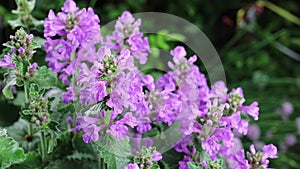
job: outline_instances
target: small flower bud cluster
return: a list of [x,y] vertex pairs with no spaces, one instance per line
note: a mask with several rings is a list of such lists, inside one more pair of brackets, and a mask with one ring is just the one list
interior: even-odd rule
[[22,27],[21,29],[17,30],[14,37],[12,34],[10,37],[11,40],[9,44],[13,53],[13,54],[18,61],[30,60],[35,51],[34,51],[32,47],[32,43],[33,35],[31,34],[28,35],[24,30]]
[[37,125],[38,126],[46,126],[50,121],[48,110],[48,106],[46,101],[42,100],[35,100],[30,103],[30,108],[29,108],[32,113],[31,121]]
[[134,158],[134,163],[130,164],[126,167],[126,169],[137,168],[151,168],[154,164],[156,162],[162,159],[162,154],[157,151],[153,147],[147,148],[143,146],[141,149],[140,153],[139,153],[138,157]]

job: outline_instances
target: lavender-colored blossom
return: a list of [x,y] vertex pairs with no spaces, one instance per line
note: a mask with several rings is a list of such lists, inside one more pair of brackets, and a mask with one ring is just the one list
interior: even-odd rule
[[245,112],[254,118],[254,120],[258,120],[259,111],[258,102],[254,102],[249,106],[241,106],[240,107],[239,106],[240,110]]
[[278,158],[277,154],[277,150],[276,146],[272,145],[274,144],[268,144],[270,145],[266,145],[263,147],[263,151],[264,155],[263,157],[264,159],[271,158]]
[[179,169],[190,169],[190,168],[187,163],[190,162],[192,162],[193,161],[191,157],[189,156],[184,156],[184,157],[183,161],[179,161]]
[[63,93],[62,95],[62,99],[63,103],[68,104],[72,101],[76,101],[76,93],[73,87],[71,86],[69,87],[67,87],[67,92]]
[[219,81],[217,82],[216,82],[212,85],[210,93],[210,97],[218,97],[221,101],[226,102],[227,98],[227,92],[228,90],[224,82],[223,81]]
[[249,124],[247,135],[247,137],[253,141],[258,140],[258,139],[260,136],[260,130],[259,126],[255,124],[251,124],[250,126]]
[[248,169],[250,168],[249,165],[248,161],[245,158],[245,153],[243,149],[239,151],[233,156],[234,162],[234,168],[237,169]]
[[83,129],[85,133],[84,132],[83,139],[85,143],[87,143],[94,142],[98,140],[99,138],[99,133],[102,128],[104,127],[102,126],[98,126],[94,124],[92,124]]
[[218,140],[215,136],[211,136],[211,137],[206,138],[206,140],[202,142],[202,147],[205,151],[206,149],[206,154],[210,156],[213,156],[217,154],[220,148],[220,143],[219,145]]
[[68,116],[66,120],[70,127],[74,126],[73,125],[73,118],[70,116]]
[[110,125],[110,129],[106,131],[108,132],[106,133],[108,133],[115,137],[119,140],[122,140],[126,138],[126,134],[128,130],[128,128],[123,124],[119,123],[115,123],[115,124]]
[[141,123],[137,125],[137,131],[142,134],[152,129],[152,127],[150,123]]
[[248,131],[248,125],[249,125],[248,121],[244,120],[241,120],[238,125],[239,125],[238,132],[244,135],[246,135]]
[[236,137],[234,137],[234,146],[233,153],[235,153],[243,149],[243,145],[242,144],[241,139],[240,139]]
[[160,152],[156,151],[151,155],[153,156],[151,156],[153,161],[160,161],[162,158],[162,154]]
[[135,20],[135,19],[132,15],[132,14],[127,11],[125,11],[118,19],[115,26],[115,30],[111,36],[107,36],[107,41],[105,45],[117,52],[122,50],[127,47],[124,47],[127,45],[130,52],[132,56],[139,60],[140,64],[145,64],[147,60],[148,53],[150,53],[150,48],[149,43],[147,37],[143,37],[143,33],[139,32],[139,28],[141,24],[141,19],[139,19]]
[[277,109],[276,111],[281,115],[282,120],[286,120],[284,121],[288,120],[288,117],[292,114],[293,110],[294,109],[292,104],[289,102],[284,102],[282,105],[282,107]]
[[11,68],[9,67],[13,68],[16,68],[16,66],[13,62],[12,59],[12,55],[10,54],[4,55],[4,58],[1,59],[0,62],[0,67],[5,68]]
[[129,164],[124,168],[127,169],[139,169],[138,165],[135,163],[131,163]]
[[297,117],[295,120],[297,129],[297,132],[300,136],[300,117]]
[[36,62],[32,64],[28,67],[28,72],[27,70],[26,74],[27,79],[29,77],[33,77],[35,73],[38,66],[38,65]]
[[51,9],[48,15],[48,18],[46,18],[44,26],[45,26],[44,35],[46,39],[45,45],[45,49],[47,53],[46,59],[49,63],[49,67],[56,73],[61,73],[60,77],[64,83],[69,83],[68,76],[73,75],[76,69],[81,61],[90,60],[85,58],[81,52],[80,56],[75,52],[81,49],[81,46],[93,40],[95,36],[100,36],[100,28],[99,23],[100,21],[97,15],[96,16],[91,8],[79,10],[73,0],[67,0],[62,8],[62,12],[58,12],[57,17]]
[[282,142],[280,143],[279,144],[279,150],[282,152],[286,152],[288,148],[289,147],[285,144],[287,143]]
[[183,59],[186,55],[187,53],[186,52],[184,48],[185,47],[179,46],[177,46],[177,47],[170,51],[170,53],[173,57],[173,60],[175,64],[179,64],[182,58]]
[[282,105],[282,109],[284,114],[289,115],[293,112],[293,108],[294,109],[292,104],[289,102],[284,102]]
[[296,144],[297,143],[297,139],[295,135],[291,134],[288,134],[285,138],[285,144],[289,146],[292,146]]
[[18,50],[18,51],[20,54],[24,54],[25,50],[23,47],[20,47]]

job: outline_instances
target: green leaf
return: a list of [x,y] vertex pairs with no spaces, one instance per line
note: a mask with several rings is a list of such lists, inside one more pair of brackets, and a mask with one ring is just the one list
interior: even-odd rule
[[197,164],[193,162],[189,162],[187,163],[190,169],[202,169],[202,166]]
[[34,152],[30,152],[26,154],[26,160],[19,164],[18,164],[11,166],[11,169],[41,169],[42,167],[42,163],[41,159],[40,154]]
[[129,138],[127,137],[123,140],[118,140],[112,136],[110,135],[104,134],[106,135],[101,135],[100,139],[96,142],[96,144],[100,153],[100,157],[102,157],[103,158],[105,163],[110,167],[107,168],[123,168],[128,164],[129,160],[127,157],[131,156],[129,141]]
[[51,163],[44,169],[78,169],[91,169],[98,168],[97,162],[96,161],[84,160],[56,160],[56,161],[49,162]]
[[107,151],[99,146],[98,145],[98,149],[100,153],[100,157],[104,159],[104,163],[107,164],[108,168],[111,169],[116,169],[116,160],[115,155]]
[[48,125],[47,124],[48,128],[54,131],[60,131],[58,127],[59,125],[60,124],[56,121],[53,121],[53,119]]
[[46,142],[48,146],[47,154],[48,152],[48,154],[52,153],[57,145],[57,138],[58,138],[55,132],[51,131],[50,132],[50,136],[46,138]]
[[12,103],[16,106],[24,107],[25,105],[25,98],[24,100],[25,96],[25,92],[21,91],[20,90],[17,94],[16,98],[14,99]]
[[90,159],[94,160],[96,159],[95,156],[94,156],[90,154],[77,152],[71,155],[68,155],[67,158],[69,160],[84,160],[82,159],[92,160]]
[[6,168],[12,165],[13,164],[19,163],[25,160],[25,156],[24,151],[22,148],[19,148],[19,144],[12,138],[7,136],[8,135],[4,135],[0,136],[0,168]]
[[131,156],[129,141],[129,138],[127,137],[123,140],[119,140],[112,136],[108,134],[104,134],[106,135],[101,135],[100,139],[96,142],[95,143],[102,148],[118,156],[126,157]]
[[11,126],[7,128],[8,132],[8,136],[14,138],[25,151],[31,151],[35,150],[36,147],[37,149],[37,145],[39,142],[39,135],[40,134],[36,133],[32,136],[29,136],[28,131],[29,125],[28,121],[25,120],[21,118]]
[[10,70],[6,75],[5,83],[6,85],[3,89],[2,91],[4,96],[8,99],[13,99],[13,92],[12,94],[11,86],[15,85],[17,81],[17,78],[14,72],[14,70]]
[[24,116],[28,115],[32,115],[33,114],[32,110],[23,110],[22,113],[22,115],[26,115]]
[[27,71],[28,66],[29,65],[22,62],[18,61],[15,62],[15,63],[18,70],[22,76],[25,76]]
[[143,135],[143,138],[152,137],[154,137],[160,134],[159,130],[156,128],[153,129],[148,131]]
[[109,169],[114,169],[125,168],[128,164],[131,161],[128,158],[124,157],[117,156],[114,154],[106,150],[99,146],[98,145],[98,150],[100,154],[100,157],[104,159],[104,163],[108,166]]
[[21,22],[19,19],[14,19],[16,20],[9,20],[8,23],[12,28],[13,29],[17,28],[18,27],[27,27],[22,23]]
[[49,69],[45,66],[41,66],[43,67],[39,67],[39,70],[38,68],[37,72],[32,80],[40,87],[45,89],[54,88],[56,87],[57,80],[57,76]]

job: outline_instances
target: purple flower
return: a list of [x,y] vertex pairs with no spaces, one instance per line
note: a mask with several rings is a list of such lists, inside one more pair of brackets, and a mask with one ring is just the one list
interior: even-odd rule
[[162,154],[160,152],[156,151],[152,154],[152,160],[155,161],[160,161],[162,158]]
[[128,128],[123,124],[116,122],[118,123],[112,124],[110,125],[110,129],[106,131],[108,132],[106,133],[108,133],[117,138],[118,140],[122,140],[126,138],[126,134],[128,130]]
[[191,157],[189,156],[184,156],[184,157],[183,161],[179,161],[179,169],[190,169],[190,168],[187,163],[190,162],[192,162],[193,161]]
[[207,137],[205,141],[202,142],[202,147],[205,151],[206,149],[206,154],[210,156],[213,156],[217,154],[220,148],[220,144],[218,142],[217,138],[214,136],[211,136]]
[[131,163],[127,165],[125,169],[139,169],[138,165],[135,163]]
[[29,66],[29,69],[26,73],[26,77],[30,77],[34,76],[35,73],[38,66],[38,65],[36,62],[32,64]]
[[258,120],[259,111],[258,102],[254,102],[249,106],[241,106],[240,107],[239,106],[240,110],[245,112],[254,118],[254,120]]
[[296,139],[295,135],[291,134],[289,134],[285,137],[285,141],[286,145],[291,146],[295,145],[297,143],[297,139]]
[[243,149],[239,151],[233,156],[234,162],[234,168],[237,169],[249,169],[250,167],[248,162],[245,158],[245,153]]
[[243,147],[242,143],[240,139],[236,137],[234,137],[234,146],[233,153],[239,152],[238,151],[243,149]]
[[[112,36],[107,36],[107,41],[105,45],[110,48],[117,52],[122,51],[126,46],[127,44],[127,49],[129,50],[131,54],[134,58],[138,59],[141,64],[145,64],[147,60],[147,57],[150,52],[150,48],[148,40],[145,36],[143,39],[143,33],[139,32],[139,28],[141,24],[141,19],[135,20],[135,19],[132,15],[132,14],[127,11],[125,11],[118,19],[116,23],[114,32],[113,32]],[[126,45],[123,44],[125,43]]]
[[125,114],[123,118],[124,119],[119,120],[119,122],[129,125],[131,128],[135,128],[133,127],[137,126],[138,123],[136,117],[134,116],[133,115],[131,112],[129,112]]
[[251,124],[248,128],[247,137],[253,141],[258,140],[258,139],[260,136],[260,130],[259,126],[255,124]]
[[67,88],[67,92],[63,93],[62,95],[62,99],[63,103],[68,104],[72,101],[76,101],[76,92],[72,86],[68,87]]
[[83,130],[84,134],[83,135],[83,141],[86,143],[94,142],[98,140],[99,138],[99,132],[105,127],[103,126],[98,126],[94,123],[97,123],[101,121],[97,118],[94,118],[86,116],[82,116],[81,112],[80,114],[79,112],[76,123],[76,128],[71,130],[73,131],[72,132]]
[[263,157],[264,159],[271,158],[278,158],[277,154],[277,150],[276,146],[272,145],[274,144],[268,144],[270,145],[266,145],[263,147],[263,151],[264,155]]
[[210,93],[211,97],[218,97],[221,101],[226,102],[227,98],[227,92],[228,90],[224,82],[222,81],[217,81],[219,82],[215,82],[212,87]]
[[289,102],[284,102],[282,105],[282,109],[284,114],[289,115],[293,112],[293,105]]
[[152,129],[152,127],[150,123],[141,123],[137,125],[137,130],[138,132],[143,134],[144,133]]
[[248,131],[248,125],[249,125],[248,121],[244,120],[241,120],[238,125],[239,127],[238,128],[238,132],[241,134],[246,135]]
[[78,10],[78,7],[77,7],[75,2],[72,0],[66,0],[66,1],[63,7],[62,6],[62,11],[67,12],[65,13],[70,13],[74,12]]
[[107,97],[106,86],[106,81],[97,81],[95,84],[94,93],[95,91],[95,99],[97,102],[102,100],[106,95]]
[[99,134],[100,130],[104,127],[102,126],[98,126],[94,124],[92,124],[83,129],[84,133],[85,132],[83,136],[83,139],[85,143],[88,143],[97,141],[99,138]]
[[93,61],[86,57],[85,58],[85,53],[90,53],[81,49],[87,44],[93,46],[100,42],[100,37],[98,41],[94,42],[95,36],[100,36],[100,28],[99,23],[100,21],[97,15],[96,16],[91,8],[79,10],[73,0],[67,0],[62,8],[62,12],[58,12],[57,17],[51,9],[48,15],[48,18],[46,18],[44,26],[45,26],[44,35],[46,39],[45,45],[45,49],[47,53],[46,59],[49,63],[49,67],[56,73],[61,73],[60,77],[65,84],[69,83],[68,79],[67,77],[74,74],[76,69],[80,64],[81,61]]
[[181,59],[185,57],[187,53],[186,52],[184,48],[185,47],[179,46],[178,45],[175,49],[171,50],[170,54],[173,56],[173,60],[175,64],[179,64]]
[[16,66],[13,62],[12,59],[12,55],[10,54],[4,55],[4,58],[1,59],[0,62],[0,67],[5,68],[11,68],[9,67],[13,68],[16,68]]
[[23,54],[25,51],[26,50],[22,47],[21,46],[18,50],[19,53]]
[[300,136],[300,117],[297,117],[295,120],[297,129],[297,132]]
[[66,120],[70,127],[74,126],[73,125],[73,118],[70,116],[68,116]]
[[293,110],[294,109],[292,104],[289,102],[284,102],[282,105],[282,107],[276,110],[278,114],[279,113],[281,116],[282,120],[288,120],[288,117],[292,114]]

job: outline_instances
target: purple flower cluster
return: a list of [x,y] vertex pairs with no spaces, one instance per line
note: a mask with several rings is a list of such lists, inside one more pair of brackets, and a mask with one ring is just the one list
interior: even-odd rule
[[[252,146],[250,147],[251,153],[250,157],[245,158],[244,150],[236,146],[237,139],[234,133],[247,134],[249,124],[247,116],[251,116],[254,120],[258,120],[259,112],[258,103],[254,102],[249,105],[245,105],[246,100],[240,87],[229,91],[224,82],[218,81],[210,88],[204,75],[195,64],[197,56],[187,57],[187,53],[183,46],[179,46],[170,51],[173,60],[168,63],[170,70],[157,79],[148,74],[143,74],[135,64],[136,59],[142,64],[146,63],[150,48],[148,40],[140,31],[141,20],[133,17],[129,12],[125,12],[118,18],[113,33],[102,40],[100,33],[99,19],[90,8],[79,10],[73,0],[67,0],[61,11],[56,16],[51,10],[45,22],[45,36],[47,40],[45,46],[50,68],[55,72],[60,73],[60,77],[64,83],[69,84],[69,76],[76,74],[71,84],[67,87],[67,91],[62,96],[62,101],[67,104],[73,101],[79,101],[83,107],[93,107],[81,112],[77,118],[75,127],[72,131],[83,131],[83,139],[85,143],[96,142],[104,134],[108,134],[119,140],[123,140],[131,135],[131,141],[136,142],[138,148],[131,150],[142,159],[146,157],[143,164],[131,163],[126,167],[130,169],[142,168],[162,159],[162,155],[158,151],[142,148],[140,140],[145,133],[151,130],[158,123],[171,127],[176,121],[180,124],[178,132],[185,137],[174,146],[175,150],[184,154],[184,159],[178,163],[181,169],[189,168],[188,163],[193,162],[203,166],[214,164],[200,158],[199,146],[212,161],[216,161],[220,157],[232,162],[235,168],[248,168],[252,166],[267,166],[269,162],[266,158],[276,158],[276,149],[273,145],[263,146],[263,152],[256,152]],[[250,139],[257,140],[259,135],[249,135]],[[201,145],[196,147],[193,142],[197,142]],[[143,151],[148,152],[141,156]],[[249,128],[255,130],[255,126]],[[80,68],[77,73],[76,68]],[[73,123],[69,122],[71,127]]]
[[270,145],[265,145],[262,152],[258,151],[257,153],[253,145],[250,146],[250,153],[247,153],[247,156],[245,156],[245,151],[243,150],[238,151],[233,157],[234,161],[233,169],[243,169],[258,168],[262,167],[263,168],[268,168],[269,160],[267,159],[272,158],[277,158],[277,148],[272,144],[268,144]]
[[11,49],[11,52],[4,55],[5,56],[1,59],[0,60],[0,67],[7,69],[8,68],[16,68],[16,63],[17,61],[22,62],[27,62],[31,59],[33,54],[35,53],[35,48],[36,50],[37,46],[32,44],[32,41],[34,37],[32,34],[27,34],[22,27],[20,29],[16,31],[15,35],[10,35],[10,41],[4,44],[3,45]]
[[[250,106],[245,106],[244,104],[246,100],[245,99],[241,88],[237,88],[228,93],[227,94],[228,90],[223,82],[215,82],[208,94],[208,99],[204,100],[207,102],[207,110],[202,112],[200,116],[196,116],[200,123],[193,121],[193,133],[197,133],[198,137],[197,138],[201,144],[202,148],[206,153],[212,160],[217,160],[219,155],[220,155],[231,160],[235,152],[234,147],[235,140],[233,130],[240,134],[246,135],[248,130],[248,120],[241,118],[244,116],[251,115],[256,121],[258,118],[259,110],[257,102],[253,102]],[[187,155],[186,160],[188,157],[193,159],[193,153],[189,152],[189,147],[193,149],[196,148],[191,144],[192,136],[189,140],[184,139],[178,144],[181,148],[180,149],[176,148],[177,151],[181,152],[185,152]],[[180,162],[184,169],[186,165],[182,164],[185,160]]]
[[60,78],[64,83],[69,84],[69,76],[74,74],[78,65],[81,61],[93,61],[91,57],[84,55],[84,46],[88,44],[92,46],[100,42],[101,37],[100,30],[100,21],[97,15],[94,14],[93,9],[89,8],[80,10],[78,8],[73,0],[67,0],[62,8],[62,12],[60,12],[56,15],[52,10],[49,11],[48,18],[46,18],[44,26],[45,26],[44,35],[46,39],[45,48],[47,54],[46,59],[49,63],[49,67],[55,72],[60,74]]
[[148,53],[150,53],[150,48],[149,43],[147,37],[143,37],[143,33],[139,32],[139,28],[141,24],[141,19],[135,20],[135,19],[132,15],[132,14],[126,11],[119,17],[115,25],[115,29],[112,35],[111,36],[107,36],[107,40],[106,45],[107,46],[112,49],[116,52],[118,52],[122,51],[122,49],[126,48],[130,50],[131,55],[138,59],[141,64],[145,64],[147,60]]

